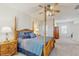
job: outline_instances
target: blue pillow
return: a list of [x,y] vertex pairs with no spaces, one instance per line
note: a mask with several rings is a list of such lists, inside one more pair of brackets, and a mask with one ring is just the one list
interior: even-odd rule
[[29,34],[29,32],[24,32],[24,35],[21,37],[24,39],[30,39],[31,37]]
[[25,39],[29,39],[34,38],[37,36],[32,32],[19,32],[19,38]]
[[30,34],[31,38],[35,38],[36,36],[32,31]]

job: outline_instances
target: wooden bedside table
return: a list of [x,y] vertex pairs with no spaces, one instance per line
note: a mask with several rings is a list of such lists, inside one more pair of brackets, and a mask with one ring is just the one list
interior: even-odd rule
[[8,40],[10,41],[5,41],[0,43],[0,55],[3,56],[9,56],[13,55],[17,53],[17,40]]

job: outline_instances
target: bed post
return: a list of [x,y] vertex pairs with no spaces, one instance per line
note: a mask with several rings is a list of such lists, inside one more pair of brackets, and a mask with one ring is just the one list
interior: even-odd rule
[[34,19],[32,22],[32,29],[34,33]]
[[[52,16],[53,18],[53,37],[54,37],[54,33],[55,27],[55,22],[54,15]],[[54,13],[54,12],[53,11],[53,13]],[[55,39],[56,38],[54,38],[54,39]]]
[[17,40],[17,36],[16,33],[17,35],[16,26],[16,17],[15,15],[14,24],[14,36],[15,40]]
[[44,56],[46,56],[46,45],[45,47],[46,39],[46,20],[47,22],[46,15],[46,5],[44,8],[44,13],[45,19],[44,17],[45,21],[44,32]]

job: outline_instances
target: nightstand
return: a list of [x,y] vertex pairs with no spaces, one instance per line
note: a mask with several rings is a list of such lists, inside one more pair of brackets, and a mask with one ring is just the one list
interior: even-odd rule
[[10,41],[5,41],[0,43],[0,55],[3,56],[9,56],[13,55],[17,53],[17,40],[8,40]]

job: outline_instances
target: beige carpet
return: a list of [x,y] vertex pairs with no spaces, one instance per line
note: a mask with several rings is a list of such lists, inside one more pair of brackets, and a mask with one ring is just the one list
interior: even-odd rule
[[78,44],[73,43],[69,43],[65,42],[67,43],[63,42],[57,42],[54,49],[51,53],[50,56],[79,56],[79,44],[77,43]]

